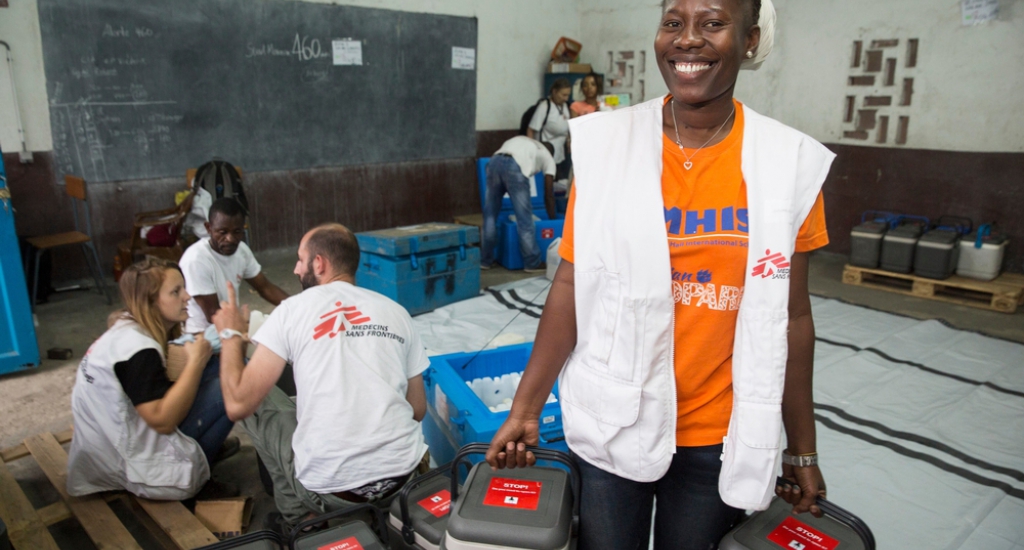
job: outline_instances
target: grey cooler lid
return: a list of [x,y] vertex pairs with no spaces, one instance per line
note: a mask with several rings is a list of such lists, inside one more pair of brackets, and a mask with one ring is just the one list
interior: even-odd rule
[[816,518],[809,513],[792,516],[792,506],[780,498],[775,498],[767,510],[752,515],[727,535],[720,545],[720,550],[780,550],[780,548],[835,548],[839,550],[865,550],[866,546],[860,536],[850,527],[828,516]]
[[961,235],[955,230],[935,229],[927,232],[920,237],[919,244],[930,243],[946,245],[954,245]]
[[[556,468],[535,467],[512,470],[492,471],[486,463],[478,463],[471,470],[464,488],[453,506],[447,530],[449,536],[461,541],[515,548],[529,548],[539,550],[551,550],[565,547],[571,535],[572,525],[572,490],[567,472]],[[528,500],[498,504],[505,498]]]
[[367,524],[361,521],[352,521],[312,534],[296,539],[294,547],[298,550],[317,550],[325,546],[354,540],[365,550],[387,550]]
[[[416,487],[410,492],[408,500],[408,508],[413,530],[425,539],[435,545],[439,544],[448,524],[448,506],[443,506],[443,502],[450,502],[450,478],[443,476],[438,476]],[[390,515],[393,522],[402,525],[401,510],[399,498],[395,498],[390,507]]]
[[877,238],[886,233],[888,224],[884,222],[872,221],[867,221],[854,226],[851,231],[851,234],[855,236],[862,236],[872,238]]

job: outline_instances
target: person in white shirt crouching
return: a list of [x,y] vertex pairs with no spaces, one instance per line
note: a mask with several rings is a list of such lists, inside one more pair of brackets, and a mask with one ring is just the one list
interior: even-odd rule
[[[275,502],[287,527],[319,514],[365,502],[385,508],[417,468],[427,451],[419,422],[426,412],[426,396],[421,374],[430,364],[407,310],[388,297],[354,286],[360,251],[354,234],[341,224],[326,224],[309,231],[301,240],[295,271],[305,290],[281,303],[252,337],[257,346],[248,364],[243,366],[244,341],[241,336],[249,312],[238,307],[233,285],[228,284],[229,298],[213,317],[222,341],[221,380],[227,414],[245,428],[273,481]],[[297,394],[294,402],[275,386],[287,362],[292,362]]]

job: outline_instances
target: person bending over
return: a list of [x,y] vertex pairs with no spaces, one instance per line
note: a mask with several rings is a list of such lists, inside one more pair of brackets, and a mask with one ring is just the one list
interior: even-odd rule
[[168,340],[178,337],[187,315],[188,292],[178,266],[165,260],[149,259],[126,268],[119,283],[125,309],[111,316],[111,326],[87,351],[78,369],[71,400],[75,431],[69,452],[67,490],[73,496],[123,489],[141,497],[176,501],[194,496],[209,479],[211,466],[233,425],[225,411],[220,382],[212,369],[205,369],[212,348],[202,335],[184,346],[188,360],[179,378],[173,383],[166,376],[165,361]]
[[[778,493],[799,512],[821,513],[814,500],[826,490],[817,462],[812,389],[814,331],[808,288],[808,252],[828,243],[820,190],[835,155],[810,137],[755,112],[732,98],[741,65],[761,62],[771,47],[760,27],[775,20],[770,0],[667,0],[663,9],[653,52],[670,94],[627,109],[573,119],[575,179],[560,252],[563,258],[549,292],[534,347],[508,418],[493,439],[486,459],[494,467],[522,466],[536,459],[524,446],[538,444],[538,416],[558,376],[566,441],[581,467],[580,550],[647,547],[655,498],[654,549],[706,549],[715,547],[745,509],[764,510]],[[776,489],[777,461],[782,454],[782,474],[800,489]]]
[[[275,503],[289,526],[312,516],[366,501],[385,508],[424,458],[426,447],[419,423],[426,411],[426,398],[421,374],[430,364],[407,310],[380,294],[354,286],[360,252],[355,236],[341,224],[326,224],[309,231],[301,240],[295,272],[305,290],[281,303],[252,337],[258,348],[243,368],[244,343],[240,337],[222,338],[222,386],[229,417],[242,423],[273,480]],[[246,308],[239,309],[232,284],[227,285],[229,298],[212,318],[219,331],[240,331],[245,327]],[[274,385],[288,361],[293,364],[297,395],[294,402]]]
[[535,237],[535,228],[531,206],[531,191],[535,174],[543,172],[545,176],[544,197],[545,205],[549,219],[555,219],[555,207],[553,191],[553,178],[556,168],[552,155],[552,145],[524,136],[517,136],[507,140],[491,159],[486,168],[486,188],[481,265],[481,269],[490,269],[495,263],[494,250],[497,243],[497,220],[506,191],[511,199],[515,215],[520,247],[526,272],[543,272],[546,267]]

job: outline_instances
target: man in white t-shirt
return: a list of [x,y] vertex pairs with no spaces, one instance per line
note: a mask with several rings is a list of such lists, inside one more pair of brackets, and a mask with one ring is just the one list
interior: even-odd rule
[[226,282],[231,281],[237,289],[244,279],[266,300],[276,306],[289,296],[263,274],[251,250],[243,240],[245,232],[245,211],[234,198],[222,198],[213,202],[209,211],[209,220],[204,225],[210,237],[199,240],[187,249],[179,262],[186,284],[186,289],[192,297],[187,306],[189,315],[184,332],[192,334],[203,332],[210,325],[213,314],[219,309],[221,302],[227,299]]
[[[426,411],[426,396],[421,374],[430,364],[407,310],[389,298],[354,285],[360,254],[355,236],[341,224],[326,224],[309,231],[301,241],[295,270],[305,291],[284,301],[251,338],[258,345],[248,364],[243,367],[243,330],[246,311],[238,309],[232,285],[228,285],[230,298],[214,317],[222,342],[221,382],[227,414],[248,432],[273,481],[275,502],[286,523],[293,525],[311,516],[365,502],[386,507],[420,464],[427,450],[419,423]],[[288,361],[293,365],[297,394],[294,403],[275,384]]]
[[546,266],[536,241],[531,198],[535,173],[543,172],[545,176],[544,195],[545,205],[549,219],[555,219],[555,206],[553,188],[556,166],[552,153],[552,145],[524,136],[516,136],[506,141],[492,157],[486,168],[486,193],[483,211],[483,238],[481,254],[481,268],[488,269],[495,263],[494,251],[497,241],[497,220],[504,195],[508,194],[513,206],[524,265],[527,272],[545,272]]

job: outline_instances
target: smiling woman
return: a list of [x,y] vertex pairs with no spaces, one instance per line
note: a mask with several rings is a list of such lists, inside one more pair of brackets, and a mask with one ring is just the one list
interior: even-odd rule
[[[756,68],[770,53],[775,13],[770,0],[669,0],[665,5],[653,43],[656,61],[670,93],[664,97],[598,117],[580,117],[571,121],[576,180],[571,192],[560,254],[563,258],[549,292],[534,347],[508,419],[493,439],[488,461],[495,467],[523,466],[534,459],[524,446],[538,443],[538,418],[546,396],[559,373],[566,441],[580,463],[583,484],[579,549],[646,547],[655,497],[654,548],[704,549],[715,546],[746,509],[765,509],[775,493],[776,463],[783,454],[783,476],[798,483],[799,489],[777,492],[798,510],[821,514],[813,500],[825,490],[817,462],[811,388],[814,332],[807,289],[807,253],[828,243],[820,190],[834,155],[810,137],[754,112],[732,97],[741,67]],[[779,446],[784,428],[788,447]]]

